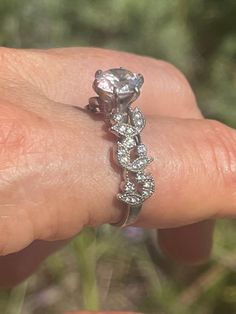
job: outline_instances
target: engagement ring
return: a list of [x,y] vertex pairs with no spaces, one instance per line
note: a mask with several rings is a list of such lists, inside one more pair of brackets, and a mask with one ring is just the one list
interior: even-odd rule
[[93,97],[89,99],[88,109],[93,112],[102,114],[105,121],[108,123],[110,131],[118,137],[118,141],[115,150],[115,157],[116,161],[122,168],[123,176],[123,180],[120,187],[120,191],[117,195],[118,199],[127,205],[127,209],[121,221],[112,225],[124,227],[133,224],[136,220],[141,210],[143,202],[153,194],[155,189],[155,181],[150,173],[145,172],[145,168],[152,162],[153,158],[148,156],[146,146],[142,143],[140,134],[145,126],[145,119],[143,114],[139,108],[131,108],[131,103],[135,101],[140,94],[140,89],[144,81],[142,74],[136,74],[122,68],[116,68],[105,71],[99,70],[95,73],[95,79],[93,83],[93,88],[99,97]]

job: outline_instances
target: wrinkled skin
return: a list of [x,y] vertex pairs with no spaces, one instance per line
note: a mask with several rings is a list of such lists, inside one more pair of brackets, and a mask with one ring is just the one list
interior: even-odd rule
[[19,50],[0,48],[0,253],[0,286],[11,287],[32,273],[43,259],[78,233],[84,226],[98,226],[102,224],[118,221],[122,215],[122,208],[114,198],[120,182],[120,169],[111,163],[110,151],[114,143],[114,136],[106,133],[103,127],[103,121],[82,110],[90,97],[94,95],[91,85],[93,81],[95,71],[100,68],[104,70],[121,66],[144,75],[145,81],[140,98],[136,103],[147,116],[147,125],[142,134],[143,142],[147,145],[149,153],[155,160],[149,167],[157,183],[157,192],[144,204],[142,212],[136,225],[148,228],[158,228],[160,246],[167,255],[185,263],[198,263],[208,259],[211,248],[214,219],[225,217],[234,217],[236,212],[236,134],[234,130],[216,121],[204,119],[198,109],[194,95],[186,79],[175,67],[162,61],[130,54],[99,49],[83,48],[40,50]]

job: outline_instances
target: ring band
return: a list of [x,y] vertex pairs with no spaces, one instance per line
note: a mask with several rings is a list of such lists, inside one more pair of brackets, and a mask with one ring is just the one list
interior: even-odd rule
[[134,73],[122,68],[118,68],[105,71],[98,70],[95,74],[95,79],[93,83],[93,88],[99,97],[91,97],[86,108],[92,112],[102,114],[105,121],[109,125],[110,131],[119,137],[115,151],[115,156],[116,162],[123,168],[123,180],[120,187],[121,191],[116,197],[127,205],[126,213],[118,223],[113,223],[112,225],[123,227],[133,224],[136,220],[142,208],[143,202],[153,194],[155,190],[155,183],[151,174],[145,172],[145,168],[153,161],[153,157],[148,157],[146,146],[142,143],[140,134],[144,127],[146,122],[143,114],[139,108],[131,108],[131,103],[135,101],[140,94],[140,89],[144,81],[143,75]]

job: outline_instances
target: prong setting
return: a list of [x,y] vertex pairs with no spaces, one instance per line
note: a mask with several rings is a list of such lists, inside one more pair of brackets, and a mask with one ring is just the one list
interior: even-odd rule
[[99,71],[98,69],[95,73],[95,77],[96,79],[100,77],[102,75],[103,71],[99,69]]

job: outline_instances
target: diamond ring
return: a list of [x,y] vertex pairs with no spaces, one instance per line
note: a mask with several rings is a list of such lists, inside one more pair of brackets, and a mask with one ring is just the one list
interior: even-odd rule
[[105,71],[99,70],[95,73],[95,79],[93,83],[93,88],[98,96],[90,98],[86,108],[92,112],[102,114],[105,121],[109,126],[110,131],[116,135],[119,139],[115,148],[115,157],[116,161],[122,168],[123,176],[123,180],[120,187],[120,191],[117,195],[118,199],[126,204],[126,212],[121,221],[112,225],[124,227],[130,225],[135,222],[141,210],[143,202],[153,194],[155,189],[155,183],[151,174],[145,172],[145,168],[152,162],[153,158],[148,156],[146,146],[142,143],[140,134],[145,126],[145,119],[143,114],[139,108],[131,108],[131,103],[137,99],[140,93],[140,89],[144,81],[143,75],[134,73],[122,68],[116,68]]

